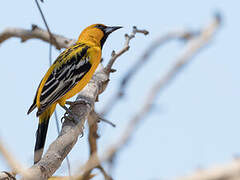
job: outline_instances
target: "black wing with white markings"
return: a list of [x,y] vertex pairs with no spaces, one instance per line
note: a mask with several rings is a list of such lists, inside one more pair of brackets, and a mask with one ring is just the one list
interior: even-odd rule
[[[85,47],[82,47],[81,51],[79,51],[70,58],[68,58],[68,60],[64,62],[64,60],[60,59],[57,61],[61,62],[61,66],[53,70],[51,74],[49,76],[42,89],[40,97],[40,102],[41,106],[38,110],[37,115],[38,116],[43,112],[45,111],[47,107],[48,107],[62,97],[78,83],[90,69],[92,65],[89,61],[89,57],[87,56],[87,52],[89,48],[88,46],[83,46]],[[64,56],[62,57],[66,58],[68,57]],[[68,53],[67,56],[69,55]]]

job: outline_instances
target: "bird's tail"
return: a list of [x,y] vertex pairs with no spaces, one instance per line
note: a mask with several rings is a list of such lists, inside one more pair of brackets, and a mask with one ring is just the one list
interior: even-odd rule
[[47,133],[49,122],[49,120],[51,116],[55,109],[56,105],[57,104],[53,104],[47,109],[39,116],[39,121],[38,128],[36,134],[36,138],[34,154],[34,164],[35,164],[41,159],[45,143]]

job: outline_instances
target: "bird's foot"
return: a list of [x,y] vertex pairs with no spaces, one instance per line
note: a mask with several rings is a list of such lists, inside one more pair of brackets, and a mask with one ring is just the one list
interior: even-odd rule
[[64,114],[64,118],[68,117],[69,118],[73,120],[77,125],[80,121],[79,117],[75,114],[68,108],[64,105],[65,106],[60,106],[67,112]]

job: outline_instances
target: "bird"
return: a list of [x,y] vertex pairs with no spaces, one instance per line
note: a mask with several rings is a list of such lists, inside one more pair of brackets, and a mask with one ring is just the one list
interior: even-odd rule
[[101,60],[102,49],[105,42],[109,35],[116,30],[122,28],[121,26],[107,26],[103,24],[93,24],[84,29],[81,33],[78,39],[75,44],[68,48],[63,51],[56,59],[52,65],[51,65],[38,86],[34,100],[27,113],[30,114],[36,107],[37,109],[36,117],[39,117],[38,127],[36,133],[36,139],[34,153],[34,164],[40,161],[42,156],[46,138],[49,122],[49,120],[55,109],[57,104],[58,104],[65,109],[67,113],[73,115],[69,108],[66,107],[66,100],[72,97],[82,90],[85,87],[92,77],[95,71]]

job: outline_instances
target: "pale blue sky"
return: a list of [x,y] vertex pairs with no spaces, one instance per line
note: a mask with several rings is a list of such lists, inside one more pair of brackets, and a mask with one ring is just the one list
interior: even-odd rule
[[[195,57],[193,62],[186,67],[173,82],[156,100],[154,110],[139,127],[130,143],[119,154],[113,176],[116,180],[129,179],[137,179],[170,178],[190,173],[198,167],[207,167],[231,161],[233,155],[240,154],[240,145],[238,141],[240,134],[239,107],[240,107],[239,38],[240,27],[239,22],[239,1],[217,0],[210,0],[192,1],[188,0],[176,1],[171,0],[167,1],[156,0],[142,1],[133,0],[111,1],[78,1],[70,0],[66,1],[46,0],[42,7],[52,31],[71,38],[77,38],[82,29],[91,24],[99,22],[109,25],[121,25],[125,28],[114,33],[107,41],[103,51],[103,56],[105,60],[109,59],[112,50],[121,48],[124,41],[123,35],[131,31],[131,27],[135,25],[140,28],[146,28],[151,32],[147,38],[140,34],[131,43],[131,50],[121,57],[114,66],[118,70],[111,78],[110,85],[104,94],[100,96],[100,101],[97,105],[97,109],[101,109],[115,91],[122,76],[153,40],[168,30],[183,27],[194,29],[201,27],[208,22],[215,11],[219,10],[223,13],[224,22],[222,27],[208,47]],[[7,144],[9,148],[24,165],[29,166],[33,163],[33,153],[37,120],[34,112],[27,117],[26,112],[31,104],[38,84],[48,67],[48,51],[49,45],[38,40],[32,40],[21,44],[19,39],[11,39],[0,45],[1,60],[0,65],[1,69],[0,73],[1,89],[0,93],[1,105],[1,117],[0,136]],[[183,44],[179,42],[171,42],[153,54],[150,61],[135,77],[127,90],[127,96],[106,118],[117,124],[117,128],[114,129],[105,124],[100,124],[100,149],[102,150],[119,136],[128,121],[140,107],[150,87],[172,64],[181,50]],[[10,1],[2,1],[0,15],[0,32],[7,27],[15,27],[30,28],[32,23],[44,27],[34,1]],[[81,139],[70,154],[70,160],[73,168],[87,160],[88,148],[86,141],[86,135]],[[57,136],[55,124],[52,118],[47,139],[47,147]],[[0,155],[0,170],[7,170],[7,166]],[[64,163],[58,173],[65,174],[67,165]],[[56,50],[54,54],[54,58],[60,53]],[[58,107],[59,117],[63,111]]]

